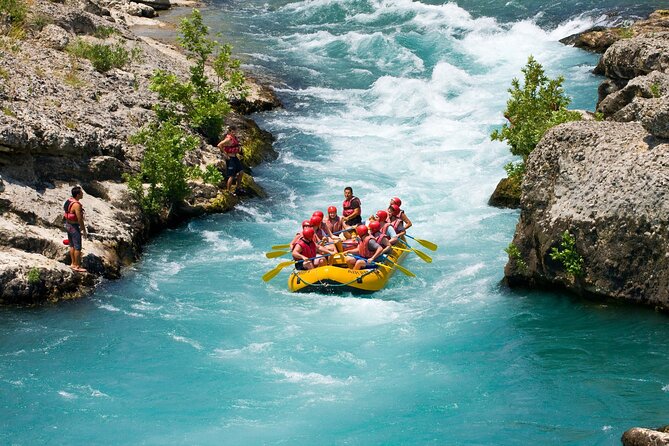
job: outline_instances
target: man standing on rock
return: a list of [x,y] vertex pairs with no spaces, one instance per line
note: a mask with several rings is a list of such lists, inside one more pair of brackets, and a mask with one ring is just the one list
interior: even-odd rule
[[[226,161],[226,176],[228,177],[226,187],[227,191],[235,195],[239,192],[241,192],[241,182],[243,170],[243,167],[239,158],[242,150],[241,145],[235,134],[236,130],[236,126],[229,126],[228,131],[225,137],[217,146],[219,149],[223,150]],[[233,180],[236,184],[235,192],[232,188]]]
[[83,197],[83,191],[80,186],[76,186],[71,189],[72,197],[65,201],[63,205],[64,212],[65,228],[68,234],[69,250],[71,261],[70,267],[73,271],[85,273],[87,270],[81,266],[82,235],[87,236],[87,233],[84,221],[84,210],[80,202]]

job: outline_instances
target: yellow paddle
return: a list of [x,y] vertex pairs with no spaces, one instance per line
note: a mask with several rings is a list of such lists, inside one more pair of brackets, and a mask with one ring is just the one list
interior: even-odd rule
[[407,234],[404,234],[408,237],[414,240],[423,246],[435,252],[438,248],[438,246],[434,243],[430,241],[422,239],[415,238]]
[[414,248],[413,248],[400,239],[400,240],[409,250],[414,252],[416,255],[427,263],[432,263],[433,259],[430,256],[423,252]]
[[[389,262],[400,271],[406,275],[410,277],[416,277],[416,275],[412,272],[406,268],[392,261],[386,257],[385,260]],[[391,267],[388,266],[379,262],[372,262],[372,264],[373,264],[385,267],[390,269]],[[353,255],[353,256],[359,259],[366,260],[368,260],[363,257],[355,255]]]
[[280,257],[289,253],[289,251],[273,251],[265,253],[265,257],[270,259]]
[[290,244],[280,244],[278,245],[274,245],[270,248],[273,250],[281,250],[288,249],[290,248]]
[[288,261],[280,263],[276,266],[276,267],[271,270],[270,270],[262,276],[262,280],[266,282],[267,282],[275,277],[286,267],[294,264],[296,262],[294,261]]

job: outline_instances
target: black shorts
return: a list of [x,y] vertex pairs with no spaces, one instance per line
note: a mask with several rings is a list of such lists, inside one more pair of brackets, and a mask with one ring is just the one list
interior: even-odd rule
[[306,270],[306,269],[303,264],[304,260],[300,260],[295,263],[295,269],[298,270]]
[[239,158],[235,157],[230,157],[226,162],[226,176],[230,177],[235,175],[243,171],[243,167]]
[[347,223],[349,226],[353,226],[360,225],[362,222],[362,218],[359,216],[358,216],[353,219],[348,220]]

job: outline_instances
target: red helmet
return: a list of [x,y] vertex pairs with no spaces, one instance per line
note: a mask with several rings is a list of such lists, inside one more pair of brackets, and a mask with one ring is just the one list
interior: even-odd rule
[[364,236],[366,233],[367,235],[368,230],[367,226],[363,225],[360,225],[356,227],[356,233],[360,236]]
[[376,215],[379,219],[380,221],[385,222],[388,218],[388,213],[384,210],[380,210],[378,211],[377,211]]
[[307,227],[303,229],[302,234],[303,238],[309,240],[313,239],[315,233],[314,229],[310,227]]
[[368,225],[369,229],[372,234],[379,232],[381,228],[381,223],[378,221],[371,221]]
[[337,208],[334,206],[329,206],[327,210],[329,214],[330,213],[335,213],[336,215],[337,211]]
[[392,204],[389,209],[390,209],[392,215],[394,216],[398,216],[400,213],[400,208],[398,205],[394,204]]
[[321,217],[317,215],[313,215],[310,220],[311,226],[316,227],[320,227],[322,221],[322,217]]
[[312,215],[312,216],[316,216],[316,215],[320,217],[322,219],[324,215],[322,211],[315,211]]
[[309,226],[311,226],[311,221],[309,220],[304,220],[302,223],[302,227]]
[[396,206],[400,206],[402,205],[402,201],[397,197],[395,197],[391,199],[391,203],[394,204],[398,205]]

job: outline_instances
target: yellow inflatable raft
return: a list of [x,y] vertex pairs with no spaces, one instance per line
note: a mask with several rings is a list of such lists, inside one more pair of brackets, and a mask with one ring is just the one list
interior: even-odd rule
[[347,267],[343,255],[339,254],[334,255],[333,265],[323,266],[309,270],[294,270],[290,275],[288,281],[288,287],[291,292],[334,292],[339,291],[374,292],[383,289],[397,268],[392,264],[401,262],[408,251],[394,249],[388,255],[389,261],[381,261],[379,266],[372,269],[354,270]]

